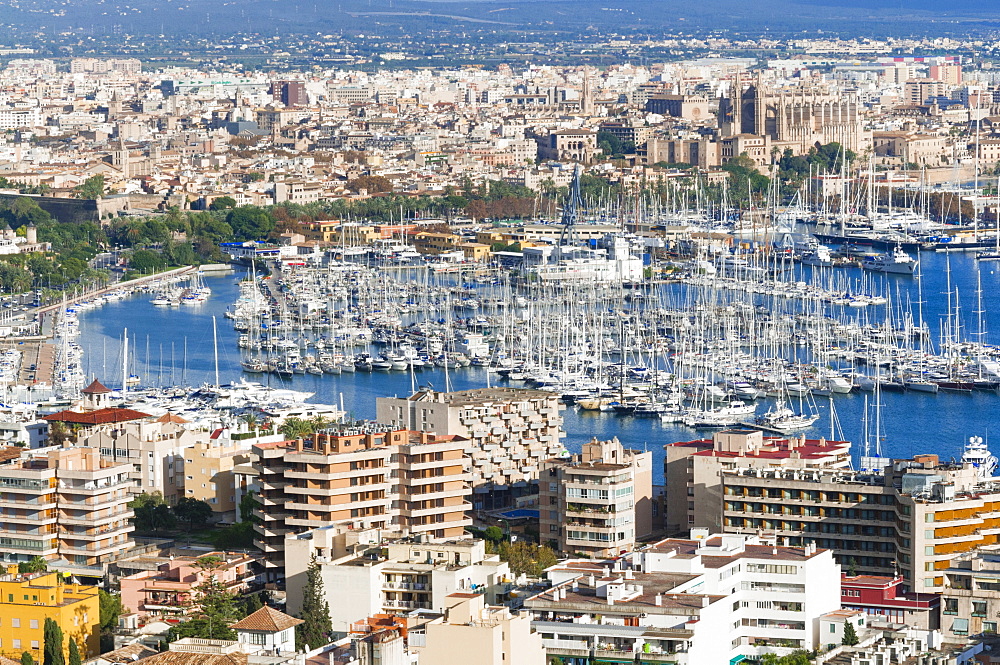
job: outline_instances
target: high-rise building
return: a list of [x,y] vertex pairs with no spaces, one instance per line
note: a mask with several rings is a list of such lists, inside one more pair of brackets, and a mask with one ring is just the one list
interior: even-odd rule
[[774,536],[781,545],[804,545],[810,543],[833,550],[838,562],[849,572],[889,576],[902,575],[908,590],[923,593],[940,592],[945,586],[945,571],[960,557],[978,548],[1000,543],[1000,521],[994,514],[1000,507],[1000,491],[971,464],[944,464],[934,455],[918,455],[911,459],[885,460],[882,471],[861,472],[837,468],[794,469],[733,467],[721,470],[723,528],[726,532]]
[[755,469],[774,468],[781,469],[850,468],[850,443],[824,440],[808,440],[803,437],[776,438],[765,437],[760,430],[732,429],[718,432],[710,439],[665,444],[664,474],[666,489],[666,498],[663,510],[665,531],[669,534],[685,533],[692,528],[707,528],[714,531],[722,531],[722,471],[728,469]]
[[625,449],[616,437],[609,441],[593,440],[583,445],[582,453],[567,459],[551,459],[546,462],[539,484],[539,536],[541,543],[553,542],[559,551],[585,554],[589,556],[613,556],[634,547],[637,539],[652,533],[652,453]]
[[272,81],[270,89],[270,93],[275,101],[279,102],[287,107],[296,107],[308,105],[308,98],[306,92],[304,83],[301,81]]
[[0,542],[4,561],[21,562],[39,556],[59,568],[101,578],[100,567],[132,547],[131,532],[135,530],[130,521],[134,514],[129,507],[132,465],[104,462],[97,448],[76,447],[53,450],[43,457],[14,460],[0,465]]
[[256,445],[252,447],[258,457],[261,510],[255,511],[261,522],[255,525],[258,546],[268,555],[267,565],[275,572],[284,565],[284,542],[286,535],[303,532],[322,524],[351,521],[361,528],[374,528],[407,535],[421,535],[436,539],[462,538],[471,522],[465,514],[471,507],[465,451],[468,442],[463,438],[369,424],[320,431],[308,439]]
[[473,502],[476,509],[494,509],[510,505],[518,496],[532,494],[542,461],[563,452],[562,407],[558,395],[546,391],[500,387],[449,392],[421,390],[406,398],[377,398],[377,421],[393,427],[434,432],[440,435],[455,435],[468,439]]

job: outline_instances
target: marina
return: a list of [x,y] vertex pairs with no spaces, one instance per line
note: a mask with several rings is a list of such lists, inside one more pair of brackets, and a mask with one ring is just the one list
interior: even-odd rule
[[[408,352],[402,339],[387,339],[379,330],[399,328],[414,312],[387,311],[384,306],[401,299],[378,299],[393,290],[380,272],[381,289],[365,291],[374,308],[366,325],[356,325],[355,338],[333,335],[325,324],[306,332],[299,324],[264,332],[262,340],[273,340],[268,349],[240,349],[240,341],[246,333],[224,324],[227,308],[239,328],[236,303],[246,303],[248,275],[203,278],[212,295],[197,307],[165,308],[151,304],[149,294],[135,294],[78,314],[85,375],[102,377],[112,386],[121,384],[122,321],[129,321],[133,350],[129,364],[144,386],[215,384],[216,339],[220,383],[229,383],[245,379],[268,385],[313,393],[312,401],[337,404],[342,398],[345,410],[353,417],[374,417],[375,397],[406,394],[421,384],[458,390],[492,385],[528,385],[544,387],[544,383],[516,382],[525,372],[507,371],[492,351],[474,365],[471,352],[464,365],[457,356],[470,349],[456,338],[446,348],[433,345],[434,336],[451,339],[458,327],[467,335],[469,321],[493,315],[504,307],[491,308],[490,301],[511,287],[503,283],[470,289],[448,281],[430,286],[416,280],[416,292],[435,294],[432,310],[430,294],[411,307],[429,313],[420,320],[430,321],[431,353],[419,351],[415,343],[410,357],[424,363],[417,369],[387,367],[378,372],[374,364],[388,346],[406,359]],[[842,437],[856,442],[856,454],[863,452],[867,440],[870,452],[880,447],[884,456],[906,456],[929,449],[958,459],[969,436],[989,437],[997,396],[994,390],[966,388],[966,380],[944,381],[935,392],[916,375],[906,384],[880,372],[890,355],[879,352],[882,347],[869,345],[871,363],[850,363],[856,376],[840,372],[836,376],[850,379],[852,392],[846,393],[841,382],[831,382],[828,395],[818,383],[805,390],[801,387],[816,377],[817,364],[802,357],[810,345],[787,345],[780,371],[773,370],[775,355],[766,362],[749,365],[762,377],[776,377],[783,390],[763,390],[745,381],[702,380],[699,393],[697,377],[719,378],[707,373],[708,356],[663,344],[663,337],[651,333],[639,343],[629,343],[640,331],[632,314],[614,316],[608,311],[600,344],[606,344],[603,382],[611,397],[623,383],[615,370],[624,366],[629,386],[670,386],[672,370],[688,356],[686,375],[693,380],[678,387],[685,403],[719,409],[712,392],[740,394],[749,403],[758,402],[755,414],[737,413],[736,425],[778,410],[774,400],[783,398],[795,414],[820,417],[800,431],[810,437]],[[999,276],[988,262],[977,264],[973,257],[923,252],[921,258],[923,313],[927,332],[914,335],[912,320],[906,344],[892,345],[897,349],[908,346],[912,362],[940,365],[942,354],[911,355],[922,343],[937,349],[939,340],[949,342],[952,329],[961,331],[959,337],[982,330],[982,346],[946,346],[967,366],[979,348],[983,360],[993,357],[988,312],[998,311]],[[701,438],[711,434],[694,426],[708,424],[694,420],[672,422],[638,403],[635,408],[587,409],[589,392],[582,392],[564,411],[567,446],[571,451],[585,439],[618,437],[625,443],[653,451],[658,475],[663,443]],[[886,331],[883,314],[889,302],[907,303],[906,307],[890,306],[898,322],[907,318],[897,312],[918,308],[915,279],[891,275],[872,276],[854,268],[840,272],[872,289],[871,298],[885,297],[885,303],[863,307],[828,303],[835,311],[857,317],[857,330]],[[284,338],[284,358],[292,341],[301,359],[325,352],[351,358],[354,371],[246,374],[241,364],[254,356],[266,362],[277,353]],[[980,266],[981,305],[963,305],[958,315],[948,316],[949,283],[965,300],[977,291],[976,265]],[[695,283],[659,285],[663,304],[681,305],[670,295],[678,290],[699,293],[704,288]],[[566,345],[576,341],[572,327],[556,325],[551,310],[541,312],[550,320],[548,333]],[[476,292],[480,311],[476,316],[458,316],[469,310],[469,303],[455,296],[462,290]],[[551,353],[549,373],[573,367],[569,353]],[[872,424],[875,416],[876,394],[864,378],[881,382],[877,399],[880,423],[877,433]],[[638,295],[619,288],[622,312]],[[795,303],[797,309],[803,300],[767,296],[772,304]],[[725,289],[711,289],[717,305],[734,308],[734,303],[719,300]],[[524,313],[507,322],[521,335]],[[719,349],[735,358],[740,342]],[[667,312],[655,312],[659,323],[670,321]],[[735,325],[739,318],[721,319],[722,327]],[[726,396],[726,408],[739,410],[740,406]],[[824,330],[833,330],[832,320],[823,315]],[[669,390],[660,392],[664,404],[670,404]],[[503,297],[517,305],[517,296],[507,292]],[[788,375],[789,368],[803,371],[803,376]],[[514,359],[519,355],[513,346],[507,357]],[[274,275],[263,281],[278,284],[279,278]],[[793,327],[778,329],[793,337]],[[365,353],[374,371],[366,371]],[[543,335],[544,325],[539,324],[536,335]],[[829,358],[828,365],[847,359]],[[805,300],[816,308],[818,300]],[[382,335],[379,345],[374,343],[376,335]],[[329,351],[324,340],[333,340]],[[563,299],[561,307],[572,307]],[[538,297],[525,302],[542,302]]]

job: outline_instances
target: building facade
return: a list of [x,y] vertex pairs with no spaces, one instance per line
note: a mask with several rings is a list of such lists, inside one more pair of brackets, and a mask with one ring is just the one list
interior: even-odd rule
[[462,538],[471,522],[465,514],[470,508],[469,475],[465,458],[466,439],[373,425],[321,431],[308,439],[252,446],[258,461],[261,509],[254,512],[261,521],[254,526],[258,545],[268,556],[268,566],[273,570],[282,567],[285,536],[311,529],[318,524],[352,521],[360,527],[381,529],[408,535],[420,534],[435,539]]
[[609,441],[593,440],[583,445],[581,454],[567,459],[550,459],[545,464],[539,484],[539,540],[554,544],[557,551],[585,554],[589,556],[612,556],[633,548],[638,538],[652,533],[652,453],[625,449],[615,437]]
[[508,506],[519,496],[532,493],[543,460],[562,452],[565,433],[562,429],[561,403],[557,394],[544,391],[501,387],[450,392],[421,390],[407,398],[377,398],[377,420],[389,426],[463,437],[469,441],[470,470],[474,509],[493,509]]

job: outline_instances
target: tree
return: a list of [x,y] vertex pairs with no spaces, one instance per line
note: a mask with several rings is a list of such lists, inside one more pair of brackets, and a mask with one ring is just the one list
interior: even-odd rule
[[496,526],[491,526],[486,528],[483,534],[483,537],[490,542],[497,543],[501,542],[504,538],[504,534],[501,528]]
[[168,633],[168,641],[189,637],[208,639],[236,640],[236,633],[229,626],[241,618],[235,595],[228,590],[225,585],[218,580],[214,572],[222,562],[217,557],[202,557],[197,562],[200,568],[209,573],[203,582],[196,587],[198,610],[191,619],[171,628]]
[[20,562],[18,565],[18,573],[43,573],[47,571],[47,562],[39,556],[35,555],[27,562]]
[[383,176],[376,176],[366,175],[347,182],[348,189],[357,192],[364,190],[370,194],[379,193],[390,192],[394,189],[391,180]]
[[523,541],[511,543],[500,543],[498,550],[501,559],[509,564],[511,572],[515,575],[525,574],[531,577],[539,577],[543,575],[545,569],[557,563],[557,558],[553,550],[543,545],[533,545]]
[[43,660],[42,665],[65,665],[65,659],[63,649],[63,632],[57,623],[52,618],[46,618],[44,624],[43,633],[44,637],[43,652]]
[[213,201],[208,208],[211,210],[221,210],[234,208],[237,206],[237,202],[232,197],[224,196]]
[[197,528],[201,528],[207,525],[212,516],[212,509],[210,505],[204,501],[188,497],[182,497],[173,508],[173,512],[179,521],[186,523],[189,532]]
[[312,649],[329,643],[329,636],[332,631],[332,624],[328,602],[325,595],[324,586],[318,562],[314,555],[307,570],[307,579],[303,594],[301,618],[304,622],[296,627],[296,649],[304,648],[307,644]]
[[114,636],[113,631],[117,627],[119,617],[124,610],[119,594],[113,594],[108,592],[103,589],[99,589],[100,631],[101,652],[103,653],[114,648]]
[[166,267],[166,261],[161,253],[143,249],[134,251],[129,260],[129,269],[142,273],[153,273]]
[[303,438],[313,433],[314,430],[313,425],[310,421],[293,416],[285,419],[283,423],[279,426],[278,431],[289,440]]
[[26,651],[22,653],[20,660],[21,665],[36,665],[32,656],[29,652]]
[[129,505],[133,510],[134,514],[133,521],[137,531],[145,533],[154,533],[172,529],[176,526],[177,520],[174,514],[166,503],[162,495],[158,492],[144,493],[136,497]]
[[69,652],[68,665],[82,665],[82,660],[76,640],[70,637],[69,644]]
[[105,179],[103,175],[95,175],[88,178],[80,185],[74,188],[74,192],[77,198],[93,200],[102,197],[105,192]]
[[261,208],[247,205],[238,207],[231,210],[226,217],[226,222],[231,228],[236,240],[263,240],[275,229],[275,222],[268,212]]
[[845,623],[844,631],[841,644],[847,646],[855,646],[860,642],[854,626],[852,622],[848,620]]

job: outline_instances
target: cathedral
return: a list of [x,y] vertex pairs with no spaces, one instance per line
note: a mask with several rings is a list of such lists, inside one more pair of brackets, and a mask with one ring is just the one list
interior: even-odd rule
[[836,142],[853,151],[860,152],[862,148],[862,123],[857,98],[849,94],[834,95],[810,88],[774,91],[759,81],[752,85],[733,85],[729,95],[720,100],[719,125],[723,139],[739,135],[751,135],[765,139],[770,154],[775,148],[781,153],[788,147],[796,154],[806,154],[812,146]]

